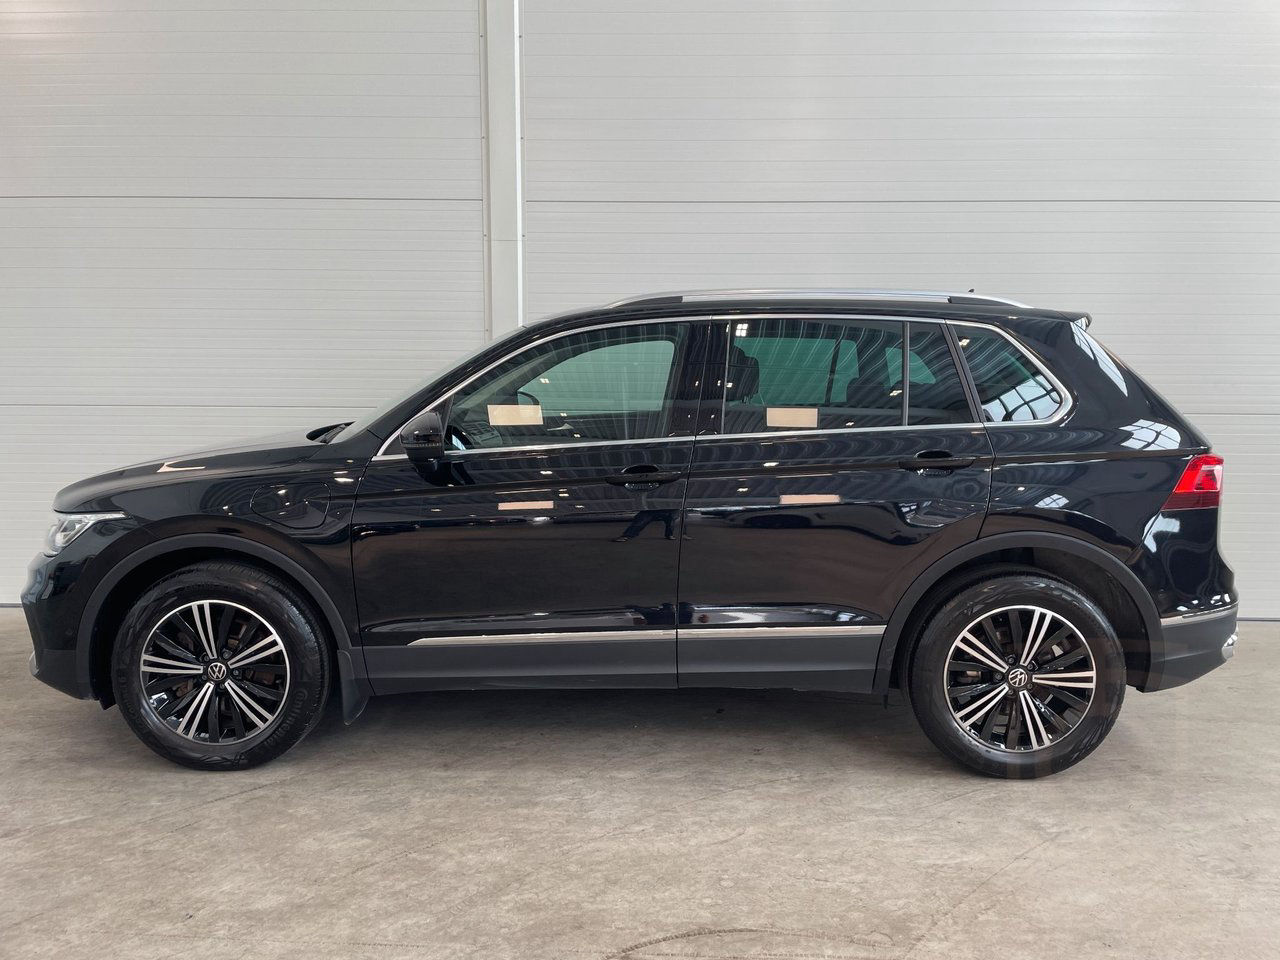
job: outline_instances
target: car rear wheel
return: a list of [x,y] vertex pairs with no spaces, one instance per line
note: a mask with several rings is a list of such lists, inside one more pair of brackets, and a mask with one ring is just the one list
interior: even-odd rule
[[329,683],[329,657],[319,626],[303,600],[286,583],[257,568],[233,562],[208,562],[187,567],[158,581],[139,598],[122,624],[113,653],[113,683],[116,699],[127,722],[142,741],[166,759],[200,769],[230,769],[254,766],[280,755],[299,741],[321,717]]
[[909,665],[909,690],[914,710],[926,734],[948,757],[991,777],[1028,778],[1051,774],[1074,764],[1094,750],[1113,726],[1123,701],[1125,674],[1123,651],[1108,620],[1094,602],[1070,584],[1045,576],[1030,573],[995,577],[967,585],[935,612],[925,625]]

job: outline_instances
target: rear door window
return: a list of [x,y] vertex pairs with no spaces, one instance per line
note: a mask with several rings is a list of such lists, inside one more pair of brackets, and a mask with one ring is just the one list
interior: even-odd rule
[[973,414],[944,330],[940,325],[914,322],[909,324],[908,379],[907,403],[908,407],[908,425],[923,425],[973,422]]
[[724,385],[722,429],[726,434],[894,426],[903,424],[902,348],[905,324],[894,321],[826,321],[818,319],[768,318],[733,322]]

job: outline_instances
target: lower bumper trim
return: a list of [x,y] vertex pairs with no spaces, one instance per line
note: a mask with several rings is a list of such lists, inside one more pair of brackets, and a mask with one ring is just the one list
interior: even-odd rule
[[1150,638],[1150,661],[1146,674],[1139,679],[1136,685],[1143,692],[1167,689],[1185,684],[1223,665],[1233,655],[1237,635],[1236,624],[1237,610],[1233,607],[1209,614],[1165,619],[1162,623],[1161,636]]

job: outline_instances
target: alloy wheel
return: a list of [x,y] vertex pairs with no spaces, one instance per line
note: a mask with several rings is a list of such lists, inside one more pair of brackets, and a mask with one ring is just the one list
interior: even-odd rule
[[182,604],[160,618],[144,643],[139,667],[144,698],[156,717],[178,735],[199,743],[226,744],[240,742],[260,733],[278,717],[289,692],[290,672],[288,656],[279,634],[266,620],[248,608],[229,601],[208,599]]
[[1060,741],[1075,729],[1088,711],[1096,685],[1096,668],[1092,652],[1080,631],[1069,620],[1045,608],[1030,605],[1005,607],[983,614],[963,629],[950,647],[944,679],[947,699],[955,721],[965,733],[988,746],[1011,752],[1038,751]]

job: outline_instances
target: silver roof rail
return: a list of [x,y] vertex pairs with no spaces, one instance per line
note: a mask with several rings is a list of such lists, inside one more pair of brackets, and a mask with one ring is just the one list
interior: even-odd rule
[[984,302],[1028,309],[1029,305],[1011,299],[967,292],[920,291],[885,289],[799,289],[747,288],[743,289],[675,291],[631,297],[607,304],[604,309],[612,309],[655,301],[677,299],[685,303],[731,299],[778,299],[885,300],[923,301],[946,303],[957,301]]

